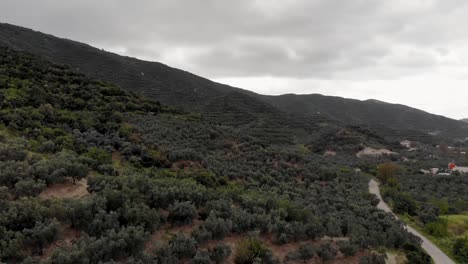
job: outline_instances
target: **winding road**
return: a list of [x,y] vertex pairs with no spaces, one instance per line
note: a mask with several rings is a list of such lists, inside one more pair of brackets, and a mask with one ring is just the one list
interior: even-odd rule
[[[405,228],[411,233],[417,236],[422,239],[422,247],[432,258],[436,264],[456,264],[450,258],[428,239],[420,233],[411,227],[405,224]],[[398,219],[399,219],[392,211],[388,205],[384,202],[381,196],[378,182],[372,179],[369,183],[369,192],[376,195],[380,201],[377,206],[378,208],[394,215]]]

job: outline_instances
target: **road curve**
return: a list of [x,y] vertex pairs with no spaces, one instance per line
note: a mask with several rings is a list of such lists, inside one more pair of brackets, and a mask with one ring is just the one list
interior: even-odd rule
[[[428,239],[421,234],[413,228],[405,224],[405,228],[411,233],[417,236],[422,239],[422,247],[432,258],[436,264],[456,264],[450,258]],[[369,192],[376,195],[380,201],[377,206],[378,208],[394,215],[398,220],[398,217],[394,214],[390,208],[383,200],[381,196],[378,182],[372,179],[369,183]]]

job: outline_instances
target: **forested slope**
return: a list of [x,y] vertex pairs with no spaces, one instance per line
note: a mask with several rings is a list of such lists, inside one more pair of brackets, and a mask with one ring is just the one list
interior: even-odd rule
[[[90,78],[65,66],[55,64],[26,53],[0,47],[0,261],[10,263],[116,263],[174,263],[191,260],[195,263],[224,262],[249,263],[256,261],[266,263],[314,259],[328,260],[333,259],[372,258],[370,250],[378,247],[399,248],[406,243],[419,244],[391,216],[375,208],[375,198],[367,194],[367,176],[354,172],[353,167],[368,167],[369,163],[353,157],[354,153],[345,159],[325,157],[315,154],[306,146],[277,142],[274,136],[267,141],[247,131],[203,121],[205,117],[162,106],[158,103],[126,92],[115,85]],[[342,136],[344,127],[333,138],[344,140],[332,144],[339,146],[374,141],[382,145],[386,142],[361,131],[349,141]],[[53,196],[44,195],[75,188],[79,181],[87,187],[79,196],[70,196],[65,191]],[[323,240],[324,236],[339,238],[340,242]],[[276,249],[287,248],[286,253],[280,255]],[[265,128],[257,127],[259,135]]]
[[[247,120],[251,126],[264,122],[277,124],[276,129],[292,128],[296,131],[289,131],[295,140],[304,140],[303,130],[326,124],[334,126],[338,123],[360,125],[384,134],[395,135],[401,139],[413,135],[424,138],[430,132],[440,131],[442,136],[452,138],[468,138],[468,125],[462,122],[431,114],[404,106],[388,104],[372,100],[364,101],[317,95],[297,95],[267,96],[217,83],[181,70],[175,69],[160,63],[144,61],[107,52],[76,41],[59,38],[17,26],[0,23],[0,45],[42,56],[56,63],[68,64],[75,70],[85,73],[90,76],[116,84],[124,89],[185,110],[206,113],[205,118],[212,118],[211,122],[231,124],[239,119],[243,125]],[[268,109],[268,113],[257,111]]]
[[281,109],[294,114],[298,114],[319,113],[339,121],[346,124],[350,124],[361,125],[381,131],[383,134],[401,131],[402,135],[416,135],[421,131],[421,137],[430,133],[440,133],[439,135],[444,137],[464,139],[468,137],[468,124],[452,119],[428,113],[417,109],[402,105],[387,103],[375,100],[369,100],[363,101],[330,96],[325,96],[317,94],[305,95],[297,95],[290,94],[278,96],[263,96],[265,101]]

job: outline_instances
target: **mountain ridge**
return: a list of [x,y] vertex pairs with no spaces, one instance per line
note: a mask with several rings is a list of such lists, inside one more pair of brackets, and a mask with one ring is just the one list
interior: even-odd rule
[[[261,105],[266,103],[272,107],[269,116],[274,117],[277,113],[296,124],[307,122],[318,124],[322,123],[331,124],[335,123],[356,124],[371,128],[398,130],[417,130],[426,135],[438,130],[442,136],[453,138],[468,138],[468,125],[459,121],[425,112],[411,107],[373,100],[359,101],[359,100],[313,94],[309,95],[295,95],[289,94],[277,96],[262,95],[246,90],[214,82],[210,80],[179,69],[174,68],[158,62],[150,62],[116,54],[98,49],[86,44],[53,36],[29,29],[8,24],[0,23],[0,46],[5,46],[18,50],[24,50],[51,60],[52,62],[70,65],[73,69],[83,72],[93,77],[114,83],[129,91],[137,93],[160,101],[164,104],[171,105],[190,111],[202,112],[213,111],[213,106],[218,107],[214,110],[222,114],[229,107],[234,112],[250,111],[254,115],[256,107],[248,109],[238,109],[243,104],[233,101],[222,106],[215,100],[228,97],[234,92],[241,93],[252,98],[251,106],[255,104]],[[260,115],[255,115],[251,122],[261,122]]]
[[288,109],[293,113],[298,113],[303,112],[305,108],[307,112],[319,112],[326,115],[331,116],[339,121],[346,123],[365,124],[373,126],[380,125],[393,124],[389,127],[400,130],[403,129],[420,130],[428,133],[450,127],[451,131],[444,130],[450,132],[462,138],[466,135],[467,125],[457,120],[429,113],[422,110],[398,104],[375,102],[375,100],[367,100],[363,101],[359,100],[333,96],[326,96],[318,94],[304,95],[293,95],[289,94],[278,96],[265,96],[267,101],[281,109]]

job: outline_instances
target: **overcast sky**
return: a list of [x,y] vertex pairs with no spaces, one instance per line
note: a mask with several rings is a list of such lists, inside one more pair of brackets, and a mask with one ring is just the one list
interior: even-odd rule
[[370,98],[413,106],[424,110],[458,119],[468,117],[468,1],[464,0],[136,0],[1,0],[0,5],[0,21],[24,26],[48,33],[84,42],[110,51],[143,59],[162,62],[214,80],[265,94],[302,93],[317,93],[361,99]]

